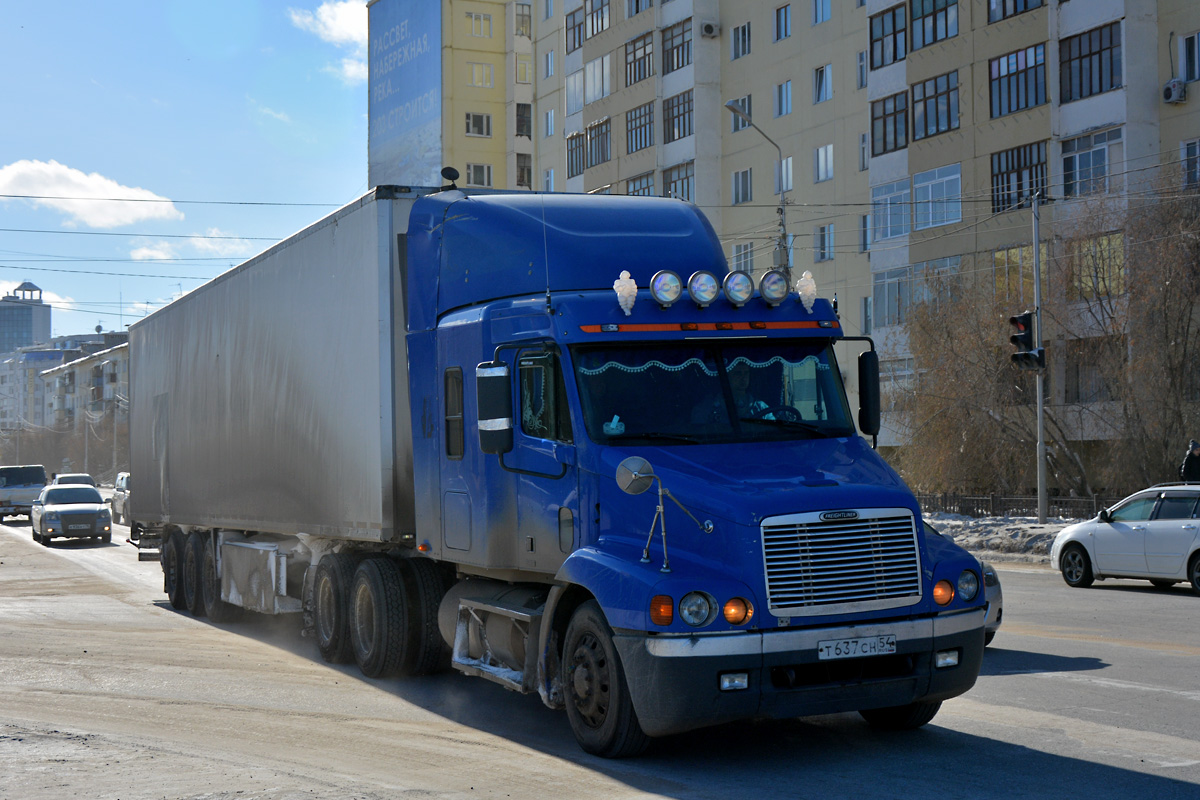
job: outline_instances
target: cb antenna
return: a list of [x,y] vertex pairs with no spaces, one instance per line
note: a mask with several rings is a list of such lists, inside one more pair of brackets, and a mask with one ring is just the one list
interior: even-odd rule
[[458,190],[455,181],[461,176],[457,169],[451,166],[446,166],[441,169],[440,174],[443,179],[449,182],[448,185],[441,187],[440,191],[453,190]]

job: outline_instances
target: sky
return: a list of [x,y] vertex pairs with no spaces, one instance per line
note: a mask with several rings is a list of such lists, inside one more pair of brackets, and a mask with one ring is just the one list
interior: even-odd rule
[[140,0],[0,0],[0,289],[6,295],[25,280],[38,285],[52,310],[53,336],[119,330],[367,192],[367,0]]

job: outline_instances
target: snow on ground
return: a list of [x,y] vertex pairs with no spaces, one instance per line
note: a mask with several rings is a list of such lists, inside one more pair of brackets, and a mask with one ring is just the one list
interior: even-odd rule
[[1036,517],[990,517],[978,518],[946,513],[928,513],[923,516],[930,525],[979,558],[1004,562],[1023,562],[1049,564],[1050,548],[1056,535],[1062,528],[1080,521],[1074,519],[1048,518],[1045,524],[1038,524]]

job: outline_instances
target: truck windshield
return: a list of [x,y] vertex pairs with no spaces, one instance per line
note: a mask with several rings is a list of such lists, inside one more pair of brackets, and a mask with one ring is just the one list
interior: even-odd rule
[[640,345],[582,345],[571,348],[587,433],[591,440],[603,444],[703,444],[789,440],[849,436],[855,432],[833,353],[827,341],[707,341]]

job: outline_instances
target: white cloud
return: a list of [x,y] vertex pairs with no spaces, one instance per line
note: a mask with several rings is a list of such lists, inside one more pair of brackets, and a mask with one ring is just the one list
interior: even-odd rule
[[[97,173],[88,174],[53,161],[21,160],[0,168],[0,194],[33,196],[29,201],[36,207],[52,208],[66,215],[68,225],[80,224],[93,228],[112,228],[139,223],[148,220],[181,220],[185,217],[168,199],[142,188],[128,187]],[[49,199],[55,197],[84,198],[67,200]],[[124,202],[122,198],[144,202]]]
[[247,257],[254,254],[256,247],[250,240],[223,238],[230,235],[214,227],[206,230],[203,236],[208,238],[197,236],[188,240],[198,253],[223,257]]
[[338,75],[345,83],[352,84],[365,82],[367,78],[367,68],[366,64],[368,32],[366,3],[361,0],[339,0],[324,2],[314,11],[290,8],[287,13],[296,27],[314,34],[324,41],[350,51],[350,55],[342,59],[340,65],[327,67],[328,71]]
[[133,249],[130,253],[131,258],[138,261],[147,260],[159,260],[172,259],[176,257],[175,248],[169,243],[160,241],[147,244]]

